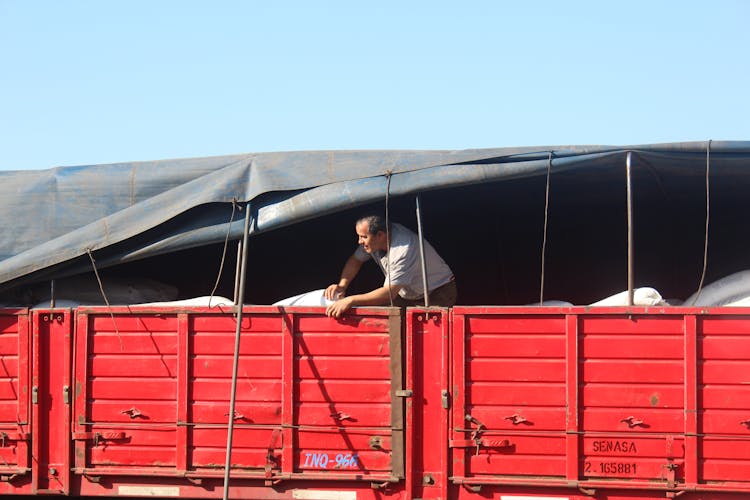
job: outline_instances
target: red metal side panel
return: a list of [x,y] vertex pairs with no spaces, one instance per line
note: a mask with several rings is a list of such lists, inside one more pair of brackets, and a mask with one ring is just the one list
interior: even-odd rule
[[584,314],[580,318],[580,363],[582,387],[583,475],[588,478],[621,478],[671,482],[682,479],[684,472],[684,403],[684,320],[682,315]]
[[[243,312],[232,455],[232,477],[270,481],[297,479],[323,479],[392,482],[404,477],[403,400],[395,395],[402,387],[401,319],[396,309],[361,309],[339,321],[325,316],[321,308],[289,311],[273,307],[248,308]],[[130,311],[120,308],[110,310],[93,308],[80,311],[77,332],[75,373],[77,388],[75,407],[76,472],[86,475],[172,476],[211,479],[223,477],[236,321],[232,314],[207,309]]]
[[70,417],[71,389],[70,384],[73,323],[71,311],[67,309],[57,310],[33,310],[32,373],[32,453],[34,464],[32,475],[32,494],[44,494],[67,495],[70,491],[71,446],[70,435]]
[[[402,416],[394,420],[393,409],[401,407],[401,401],[394,399],[393,378],[401,380],[400,363],[391,365],[391,356],[400,361],[400,317],[370,314],[336,321],[319,314],[294,314],[289,334],[293,337],[295,363],[293,422],[295,431],[292,438],[297,448],[294,466],[295,471],[316,471],[345,476],[373,476],[385,479],[403,477],[403,451]],[[395,436],[392,429],[395,425],[399,429]]]
[[[282,405],[282,316],[277,313],[262,314],[246,313],[243,318],[241,337],[233,442],[232,465],[240,469],[264,471],[266,465],[278,470],[277,453],[281,448],[280,433]],[[224,469],[236,321],[232,315],[199,314],[190,315],[188,407],[189,442],[188,465],[192,470],[210,472]]]
[[27,474],[30,470],[30,451],[29,447],[30,429],[29,407],[30,403],[30,379],[29,352],[30,330],[27,310],[9,310],[0,310],[0,480],[0,493],[30,493],[30,478]]
[[175,469],[177,462],[176,436],[177,406],[177,385],[178,319],[176,314],[132,314],[118,310],[113,317],[105,310],[100,312],[80,312],[76,329],[74,423],[73,438],[76,442],[75,468],[78,473],[96,474],[114,470],[121,474],[142,474],[144,470]]
[[740,482],[746,485],[750,480],[750,315],[714,315],[698,317],[699,351],[700,355],[698,397],[701,404],[699,419],[699,452],[700,456],[699,475],[703,482]]
[[410,380],[413,384],[413,397],[408,402],[414,412],[412,450],[412,466],[409,491],[415,498],[430,499],[447,498],[449,482],[448,470],[449,450],[448,444],[449,408],[451,400],[449,358],[449,311],[435,308],[429,310],[409,309],[407,313],[407,331],[413,344],[410,358]]
[[[455,402],[451,427],[452,481],[469,485],[490,484],[519,495],[538,496],[543,490],[519,489],[535,485],[551,488],[576,487],[591,494],[599,489],[640,491],[632,498],[679,494],[713,499],[750,491],[750,314],[747,310],[716,309],[568,308],[557,310],[514,308],[454,308],[452,353]],[[543,418],[561,406],[566,406],[564,436],[560,437],[557,418]],[[509,429],[513,423],[524,428]],[[516,459],[508,464],[505,457]]]
[[453,477],[477,482],[492,481],[500,477],[566,477],[566,321],[564,315],[501,314],[502,309],[454,309],[454,362],[458,352],[460,365],[454,365],[454,392],[458,392],[453,410],[453,427],[450,445],[453,449]]

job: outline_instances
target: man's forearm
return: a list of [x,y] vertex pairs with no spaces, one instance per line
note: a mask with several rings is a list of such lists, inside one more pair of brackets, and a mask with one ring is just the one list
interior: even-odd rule
[[353,295],[349,297],[352,299],[352,306],[381,305],[386,305],[390,303],[390,299],[389,295],[392,294],[394,299],[401,287],[395,286],[388,287],[384,286],[363,294]]
[[351,282],[358,273],[363,263],[352,255],[347,260],[342,271],[340,281],[339,279],[338,285],[343,288],[347,289]]
[[358,306],[377,305],[386,305],[390,303],[389,294],[396,295],[402,287],[393,285],[390,287],[385,286],[367,293],[348,296],[336,301],[328,306],[326,310],[326,315],[338,318],[352,307]]

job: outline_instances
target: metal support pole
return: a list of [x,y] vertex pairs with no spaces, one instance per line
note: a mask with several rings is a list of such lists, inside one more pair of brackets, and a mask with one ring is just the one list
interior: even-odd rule
[[54,309],[56,300],[55,295],[55,284],[56,284],[54,279],[53,278],[50,282],[50,308]]
[[632,188],[631,165],[631,160],[632,152],[628,151],[626,159],[626,174],[627,196],[627,227],[628,233],[627,237],[628,253],[628,305],[632,306],[634,302],[634,289],[633,276],[634,272],[633,265],[633,225],[632,202]]
[[240,343],[244,297],[245,281],[246,281],[248,238],[250,218],[250,205],[248,202],[245,207],[246,212],[245,216],[244,229],[242,243],[242,253],[238,295],[238,299],[235,306],[236,310],[236,327],[231,388],[226,455],[223,495],[223,500],[228,500],[233,434],[234,420],[236,401],[236,392],[238,373],[238,367]]
[[239,293],[240,274],[241,270],[242,250],[243,246],[242,244],[243,240],[239,240],[237,246],[236,268],[235,273],[234,293],[233,298],[233,303],[237,305]]
[[426,262],[424,248],[424,239],[421,218],[420,195],[416,195],[416,214],[419,238],[420,255],[422,275],[424,302],[425,307],[429,307],[429,295],[427,279]]

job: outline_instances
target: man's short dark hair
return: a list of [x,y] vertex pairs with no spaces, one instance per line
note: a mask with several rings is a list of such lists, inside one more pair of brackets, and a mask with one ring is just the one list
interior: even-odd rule
[[387,232],[387,228],[385,219],[382,215],[376,214],[371,214],[359,218],[356,223],[357,226],[363,223],[367,223],[368,227],[368,234],[374,235],[380,232]]

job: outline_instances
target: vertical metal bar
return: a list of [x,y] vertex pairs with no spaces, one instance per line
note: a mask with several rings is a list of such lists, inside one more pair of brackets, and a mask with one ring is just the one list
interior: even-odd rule
[[231,388],[230,404],[228,420],[228,430],[226,454],[223,495],[223,500],[228,500],[230,470],[235,408],[236,404],[236,390],[238,374],[238,366],[240,343],[240,336],[242,324],[242,318],[247,265],[247,246],[250,220],[251,214],[249,202],[245,207],[246,211],[242,244],[242,253],[238,295],[238,299],[235,306],[237,311],[235,339]]
[[[453,414],[452,439],[462,440],[466,439],[465,435],[461,430],[465,425],[467,384],[466,379],[466,369],[467,363],[465,346],[468,342],[468,330],[467,326],[468,320],[466,313],[457,313],[453,308],[452,313],[451,327],[453,341],[452,348],[453,362],[450,370],[452,379],[451,387],[453,387],[451,410]],[[453,448],[453,454],[452,467],[448,474],[460,479],[467,478],[470,462],[468,449]]]
[[[405,478],[406,500],[411,500],[419,495],[416,489],[417,482],[415,480],[415,448],[416,432],[414,427],[415,415],[414,409],[415,399],[406,403],[405,416]],[[415,391],[415,373],[414,324],[414,316],[406,312],[406,320],[404,324],[404,338],[405,344],[402,348],[405,350],[404,363],[405,363],[404,370],[405,375],[404,388],[411,391]]]
[[281,470],[282,474],[292,474],[294,470],[294,456],[296,452],[298,433],[293,427],[295,416],[295,395],[294,384],[296,373],[295,366],[297,362],[295,355],[297,347],[297,340],[295,336],[296,320],[295,314],[284,310],[281,314],[282,321],[281,336],[281,382],[282,386],[281,405],[281,441],[282,445]]
[[[89,354],[93,343],[93,321],[89,321],[91,317],[88,313],[76,312],[77,323],[75,331],[74,362],[74,386],[81,389],[74,391],[74,403],[72,411],[74,432],[85,432],[91,430],[91,425],[85,422],[92,422],[91,408],[86,403],[90,395],[90,384],[83,382],[88,380],[91,370]],[[75,468],[85,469],[90,455],[87,451],[86,441],[74,441],[74,450]],[[25,421],[25,412],[20,416]]]
[[187,426],[189,411],[189,366],[190,360],[189,337],[189,326],[190,322],[188,314],[180,312],[177,316],[177,348],[178,352],[177,363],[177,411],[176,446],[176,470],[181,474],[186,474],[189,462],[188,457],[191,453],[189,449],[189,435],[193,431]]
[[627,196],[627,226],[628,234],[627,238],[628,252],[628,305],[632,306],[634,302],[633,265],[633,234],[632,199],[631,157],[633,152],[628,151],[626,159],[626,174]]
[[424,302],[425,307],[429,307],[429,292],[427,282],[427,277],[426,262],[424,248],[424,239],[422,227],[421,216],[420,195],[416,195],[416,213],[419,237],[420,255],[422,274]]
[[439,321],[440,334],[442,339],[441,346],[441,394],[447,396],[447,405],[444,406],[440,418],[440,433],[441,471],[442,475],[440,492],[441,498],[445,499],[449,498],[448,489],[448,480],[450,468],[450,459],[448,435],[450,427],[450,407],[449,353],[450,349],[449,328],[450,323],[448,313],[448,311],[442,311],[438,317],[437,313],[433,318],[433,322]]
[[238,300],[239,288],[240,276],[243,244],[243,240],[238,240],[237,251],[236,264],[235,279],[234,288],[233,303],[237,304]]
[[50,308],[54,309],[55,307],[55,281],[53,278],[50,282]]
[[[700,440],[705,438],[699,437],[699,432],[698,418],[699,411],[698,398],[698,388],[700,383],[702,366],[698,357],[699,330],[698,317],[694,314],[684,315],[684,405],[684,422],[685,442],[684,455],[685,465],[684,476],[686,485],[696,485],[699,481],[700,470],[698,465],[702,457],[698,454],[703,452],[700,445]],[[701,331],[703,322],[701,320]]]
[[580,440],[579,416],[581,404],[579,396],[580,381],[579,376],[579,316],[575,314],[565,315],[566,363],[566,477],[567,481],[576,481],[580,479],[580,466],[582,459],[580,452]]
[[[404,429],[408,427],[405,423],[404,416],[404,399],[398,393],[404,389],[404,358],[402,342],[402,325],[401,308],[389,310],[388,323],[388,333],[390,341],[389,362],[391,381],[391,439],[392,443],[391,462],[391,476],[398,478],[405,478],[405,471]],[[407,383],[407,389],[413,386]]]

